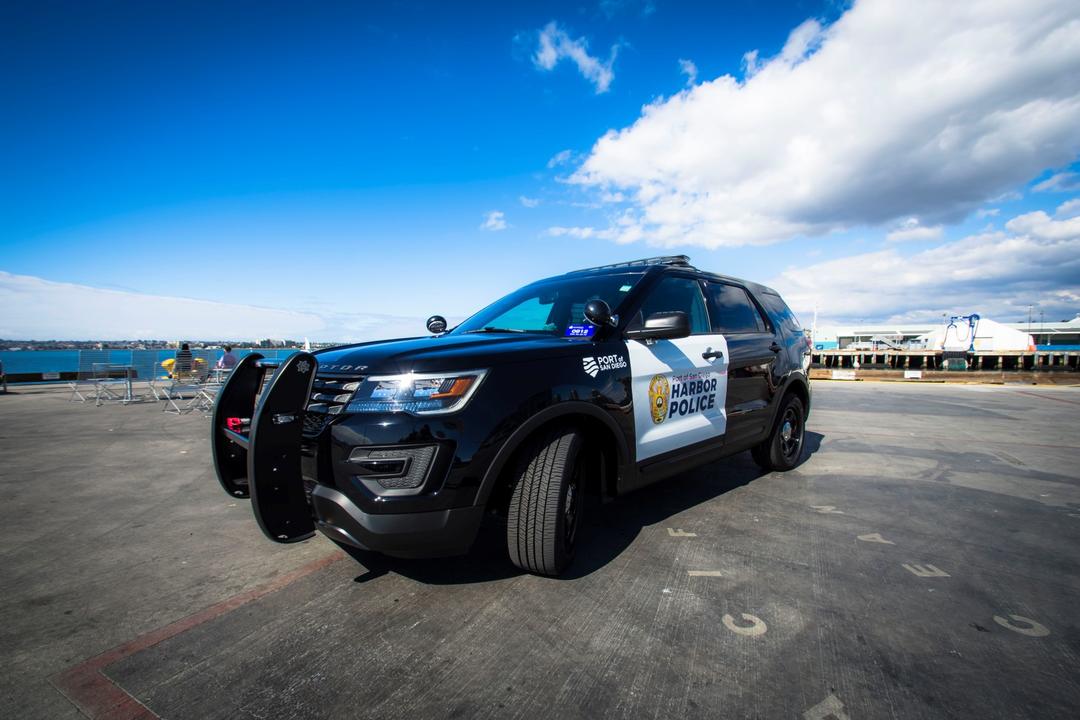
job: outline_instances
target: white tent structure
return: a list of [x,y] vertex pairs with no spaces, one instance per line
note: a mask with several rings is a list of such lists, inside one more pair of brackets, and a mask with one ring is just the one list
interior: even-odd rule
[[917,343],[928,349],[950,352],[966,352],[972,347],[972,335],[974,335],[974,351],[979,352],[1001,352],[1018,351],[1029,352],[1035,350],[1035,342],[1031,335],[989,319],[983,319],[975,315],[955,318],[948,323],[918,338]]

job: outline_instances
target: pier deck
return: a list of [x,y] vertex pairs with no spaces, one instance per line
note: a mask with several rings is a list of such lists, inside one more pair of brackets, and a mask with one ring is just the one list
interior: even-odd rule
[[816,383],[804,464],[789,474],[762,474],[745,455],[699,469],[593,510],[586,522],[583,551],[566,579],[522,575],[504,561],[499,533],[487,533],[470,557],[434,562],[406,562],[347,556],[323,538],[284,547],[263,539],[245,502],[224,496],[211,473],[205,418],[162,413],[159,406],[70,404],[64,392],[22,387],[0,398],[0,490],[6,519],[0,526],[0,605],[0,718],[342,718],[513,717],[604,718],[783,717],[804,718],[1075,718],[1080,701],[1080,456],[1075,429],[1080,389],[1066,388]]

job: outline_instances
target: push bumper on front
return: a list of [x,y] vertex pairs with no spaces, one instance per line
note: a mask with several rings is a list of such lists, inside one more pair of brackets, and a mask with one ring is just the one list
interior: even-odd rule
[[[314,533],[314,524],[307,501],[301,471],[301,449],[303,417],[318,363],[310,353],[298,352],[281,362],[266,360],[257,352],[244,357],[233,370],[216,398],[211,424],[211,441],[215,468],[219,481],[226,492],[235,497],[250,497],[255,518],[266,536],[274,541],[288,543],[306,539]],[[268,381],[264,377],[272,369],[273,374]]]
[[316,357],[302,351],[281,362],[267,360],[254,353],[241,360],[218,395],[212,419],[212,441],[214,464],[221,485],[231,497],[251,497],[253,513],[265,536],[277,542],[289,543],[308,539],[318,529],[332,539],[347,545],[400,557],[435,557],[464,554],[473,542],[483,516],[483,507],[464,507],[412,513],[366,513],[340,491],[317,483],[308,498],[304,485],[301,451],[303,418],[318,365]]

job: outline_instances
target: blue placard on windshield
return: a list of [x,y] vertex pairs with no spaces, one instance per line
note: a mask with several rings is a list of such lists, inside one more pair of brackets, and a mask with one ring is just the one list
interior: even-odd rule
[[572,324],[567,327],[565,335],[567,337],[592,337],[595,331],[595,327],[593,325],[583,324]]

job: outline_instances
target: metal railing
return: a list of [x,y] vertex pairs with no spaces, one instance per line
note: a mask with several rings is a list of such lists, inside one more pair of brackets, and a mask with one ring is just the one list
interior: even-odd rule
[[[211,410],[215,399],[229,373],[229,369],[216,367],[222,350],[192,349],[191,368],[175,369],[176,350],[79,350],[78,370],[67,384],[71,391],[69,402],[93,402],[99,406],[108,402],[125,404],[146,401],[164,401],[163,410],[181,415],[196,410],[207,412]],[[232,351],[240,358],[257,351],[270,361],[282,361],[298,350],[290,348],[274,349],[245,348]]]

